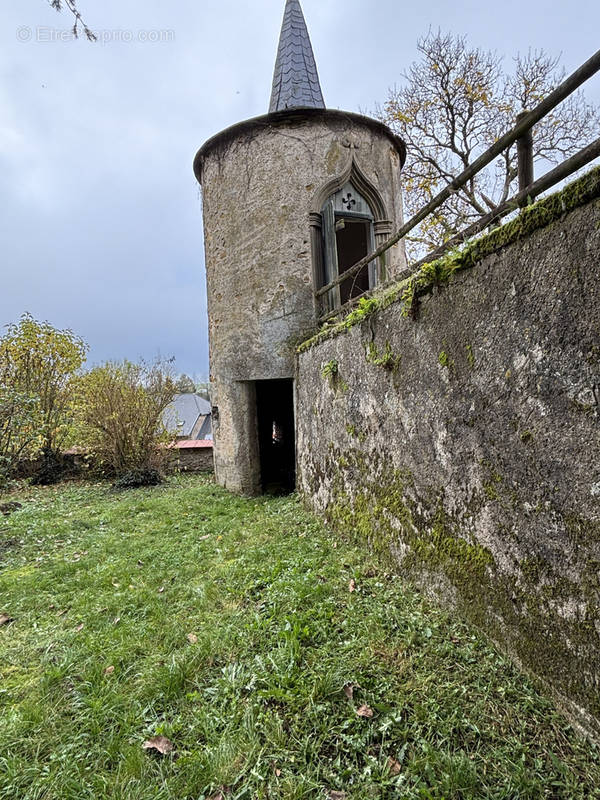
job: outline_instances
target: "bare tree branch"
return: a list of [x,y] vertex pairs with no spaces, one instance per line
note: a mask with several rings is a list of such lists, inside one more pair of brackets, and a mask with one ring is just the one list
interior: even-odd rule
[[76,0],[49,0],[51,7],[60,13],[65,8],[73,14],[74,18],[74,22],[72,30],[75,38],[78,38],[80,30],[85,34],[86,38],[90,41],[96,41],[97,37],[84,21],[81,14],[78,9],[76,4]]
[[[530,51],[524,56],[515,56],[512,74],[504,74],[501,59],[493,52],[469,48],[466,39],[437,31],[418,41],[420,59],[412,64],[403,76],[404,84],[389,91],[387,101],[377,115],[395,130],[407,143],[408,157],[403,171],[406,212],[410,215],[421,209],[442,187],[513,126],[518,112],[535,106],[560,83],[564,75],[557,58],[540,51]],[[433,218],[425,221],[413,235],[409,253],[415,257],[449,239],[462,228],[507,199],[517,178],[516,148],[512,148],[452,196]],[[600,117],[598,109],[587,103],[580,91],[571,97],[540,122],[533,131],[534,157],[555,164],[577,152],[600,135]]]

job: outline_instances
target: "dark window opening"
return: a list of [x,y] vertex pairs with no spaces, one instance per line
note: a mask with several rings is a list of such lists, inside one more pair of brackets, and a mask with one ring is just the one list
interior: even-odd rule
[[[336,238],[338,270],[340,276],[363,258],[368,255],[371,249],[371,220],[347,217],[336,218]],[[368,264],[356,275],[340,285],[340,301],[342,306],[352,298],[362,294],[370,288],[369,269]]]
[[[374,215],[369,203],[351,183],[347,183],[327,200],[321,210],[321,230],[322,250],[318,257],[321,263],[322,286],[328,285],[344,275],[347,271],[375,249]],[[375,287],[378,281],[377,263],[373,261],[351,277],[329,290],[323,301],[323,310],[332,311]]]
[[256,381],[256,400],[261,480],[263,493],[292,493],[295,488],[295,433],[293,399],[293,382],[290,378],[281,380]]

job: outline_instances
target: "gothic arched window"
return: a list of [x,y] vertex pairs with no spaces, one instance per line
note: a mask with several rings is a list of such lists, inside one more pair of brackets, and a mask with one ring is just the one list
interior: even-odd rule
[[[387,218],[384,204],[376,187],[367,179],[353,157],[344,173],[331,181],[320,189],[315,196],[310,217],[315,287],[320,288],[331,283],[379,246],[391,231],[391,223]],[[319,303],[317,312],[320,316],[336,309],[372,288],[385,279],[385,256],[367,265],[357,274],[327,292]]]
[[[347,182],[344,186],[327,200],[321,211],[322,225],[324,285],[335,279],[375,249],[374,222],[373,212],[368,202],[351,183]],[[364,267],[360,272],[337,287],[339,293],[332,307],[343,305],[349,300],[375,286],[377,282],[376,265],[372,263]]]

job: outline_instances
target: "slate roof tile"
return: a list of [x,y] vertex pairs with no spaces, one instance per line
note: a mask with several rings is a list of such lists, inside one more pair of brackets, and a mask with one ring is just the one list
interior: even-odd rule
[[296,107],[325,108],[325,105],[319,80],[317,68],[306,24],[299,0],[286,0],[286,3],[274,73],[271,99],[269,113]]

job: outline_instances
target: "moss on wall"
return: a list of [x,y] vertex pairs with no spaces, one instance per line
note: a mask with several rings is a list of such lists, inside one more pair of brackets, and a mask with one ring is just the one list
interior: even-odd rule
[[393,372],[397,371],[400,365],[401,359],[401,355],[394,353],[392,349],[389,341],[386,341],[384,348],[379,351],[375,342],[372,341],[367,344],[366,353],[366,361],[374,365]]
[[[445,507],[445,489],[441,486],[418,489],[410,469],[392,469],[384,454],[363,452],[355,447],[339,449],[330,441],[327,462],[321,475],[317,469],[309,480],[309,494],[316,493],[326,475],[331,485],[330,498],[323,512],[328,522],[340,535],[368,543],[387,566],[400,567],[401,572],[438,599],[452,604],[545,682],[551,690],[558,690],[560,701],[570,697],[578,703],[568,708],[573,714],[581,704],[596,720],[586,714],[585,725],[592,734],[600,737],[600,700],[593,677],[598,666],[589,653],[590,634],[594,634],[594,613],[598,603],[597,573],[592,569],[583,583],[565,579],[540,555],[533,555],[517,564],[514,576],[507,576],[490,549],[481,545],[468,533],[471,523],[467,509],[463,514],[452,514]],[[485,486],[477,500],[478,508],[499,500],[495,487],[491,498]],[[583,520],[573,519],[570,523],[576,535],[588,535]],[[503,481],[495,473],[489,486],[496,487]],[[599,525],[593,525],[592,535],[600,535]],[[591,678],[587,683],[581,681],[582,672]],[[578,660],[579,670],[573,670],[573,660]]]
[[452,252],[430,263],[425,264],[413,275],[380,291],[375,290],[372,296],[360,298],[358,304],[343,320],[327,323],[317,334],[300,344],[297,352],[302,353],[317,344],[342,333],[378,311],[400,301],[403,306],[403,315],[416,315],[419,297],[431,292],[435,286],[446,284],[457,272],[472,268],[485,257],[515,242],[531,236],[534,232],[550,225],[568,213],[600,196],[600,167],[597,167],[567,186],[562,190],[523,209],[516,218],[495,229],[491,233],[467,243],[462,250]]
[[[600,366],[600,277],[598,267],[600,201],[584,203],[600,195],[600,170],[595,170],[564,191],[524,211],[519,217],[466,250],[423,268],[416,277],[362,300],[348,317],[307,344],[298,358],[299,482],[313,508],[326,516],[339,535],[360,536],[401,572],[444,603],[451,603],[556,692],[575,717],[600,738],[600,439],[598,433]],[[487,252],[488,257],[422,306],[417,325],[406,317],[421,294],[451,277]],[[349,389],[335,395],[320,373],[328,359],[335,359]]]

